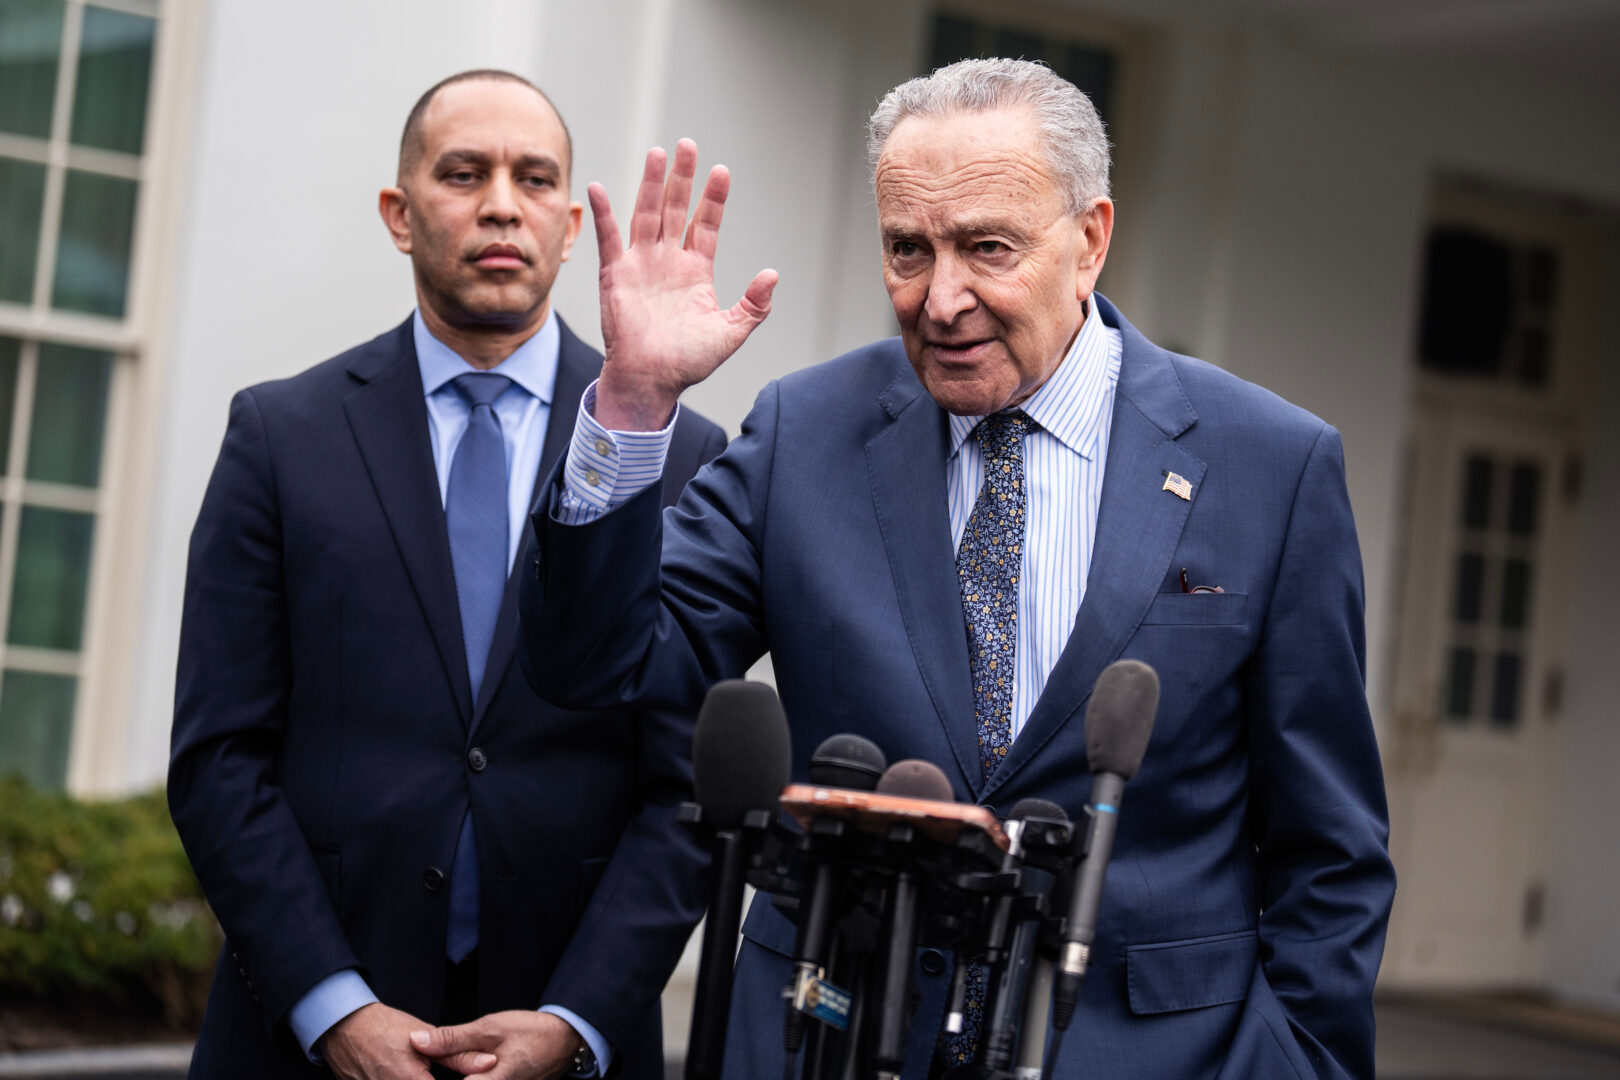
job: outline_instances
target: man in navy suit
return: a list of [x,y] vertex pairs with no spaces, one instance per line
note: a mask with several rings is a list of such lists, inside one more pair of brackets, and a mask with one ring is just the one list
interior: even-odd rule
[[[737,439],[660,521],[657,495],[630,484],[579,484],[597,446],[636,442],[667,423],[679,394],[724,360],[767,313],[775,275],[764,271],[728,312],[703,293],[729,178],[712,171],[683,244],[697,149],[683,141],[666,184],[662,151],[651,153],[625,247],[599,187],[590,191],[602,254],[607,368],[584,404],[568,466],[535,515],[540,551],[519,600],[537,688],[549,699],[581,706],[636,700],[685,708],[769,649],[792,730],[797,779],[822,738],[844,730],[872,737],[889,758],[928,758],[948,772],[958,797],[1006,811],[1026,796],[1055,800],[1077,819],[1089,792],[1083,712],[1101,669],[1125,656],[1152,664],[1164,687],[1152,740],[1122,816],[1089,975],[1055,1075],[1069,1078],[1370,1077],[1373,1067],[1372,992],[1393,892],[1382,778],[1365,696],[1361,569],[1337,432],[1321,420],[1213,367],[1151,345],[1094,288],[1112,237],[1107,138],[1086,96],[1038,64],[967,60],[895,88],[872,115],[870,139],[885,281],[901,334],[767,386]],[[794,927],[768,903],[755,903],[744,925],[726,1067],[739,1080],[781,1073],[781,990],[788,982]],[[973,1038],[940,1039],[949,958],[923,954],[906,1076],[922,1077],[973,1057]],[[649,318],[644,296],[674,284],[693,298]]]
[[[192,1066],[193,1077],[428,1077],[431,1064],[410,1039],[433,1024],[476,1020],[477,1046],[439,1064],[500,1078],[602,1073],[648,1078],[664,1075],[657,998],[703,905],[702,858],[673,820],[689,791],[690,713],[561,710],[539,700],[516,667],[516,578],[535,483],[566,450],[579,397],[603,363],[551,310],[550,287],[577,234],[583,207],[569,199],[570,139],[560,116],[536,87],[507,72],[470,71],[426,92],[405,125],[397,185],[382,192],[379,209],[397,248],[412,258],[418,309],[401,326],[297,376],[240,392],[193,535],[185,599],[169,787],[172,815],[226,939]],[[638,478],[671,503],[696,468],[724,447],[722,431],[693,413],[678,426],[666,468]]]

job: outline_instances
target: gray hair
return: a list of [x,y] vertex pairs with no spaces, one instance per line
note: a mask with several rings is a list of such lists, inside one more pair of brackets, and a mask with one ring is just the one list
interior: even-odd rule
[[897,125],[908,116],[936,117],[1022,106],[1029,108],[1038,126],[1046,158],[1065,194],[1066,206],[1070,213],[1084,213],[1096,199],[1109,196],[1110,150],[1103,123],[1088,96],[1040,62],[995,58],[962,60],[906,82],[891,90],[872,113],[868,125],[868,158],[874,174],[887,141]]

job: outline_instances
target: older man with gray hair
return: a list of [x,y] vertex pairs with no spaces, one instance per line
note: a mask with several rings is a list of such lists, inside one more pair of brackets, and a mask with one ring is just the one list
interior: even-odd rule
[[[1053,800],[1079,820],[1090,789],[1084,711],[1099,672],[1120,657],[1153,664],[1163,684],[1156,726],[1119,829],[1085,991],[1053,1072],[1058,1077],[1361,1077],[1373,1074],[1372,992],[1393,891],[1381,773],[1363,688],[1362,577],[1338,433],[1320,419],[1209,365],[1154,347],[1095,288],[1114,228],[1105,133],[1089,99],[1041,65],[1007,59],[962,61],[894,89],[875,110],[870,129],[883,275],[901,334],[767,385],[737,439],[660,522],[656,493],[634,481],[661,452],[681,394],[732,354],[768,312],[776,275],[762,271],[733,308],[717,307],[711,270],[729,176],[716,166],[687,228],[697,148],[683,140],[666,179],[663,151],[651,151],[624,245],[601,187],[589,190],[601,253],[605,370],[583,399],[570,459],[535,515],[540,555],[523,585],[522,609],[535,688],[560,704],[595,707],[633,701],[691,709],[714,681],[739,675],[768,649],[791,725],[797,778],[824,737],[847,730],[872,738],[891,760],[923,757],[945,769],[958,797],[1005,812],[1025,797]],[[795,927],[768,902],[755,902],[743,928],[726,1074],[751,1080],[782,1074],[781,1012]],[[938,1074],[973,1060],[977,1030],[940,1034],[953,957],[924,951],[905,1076]]]

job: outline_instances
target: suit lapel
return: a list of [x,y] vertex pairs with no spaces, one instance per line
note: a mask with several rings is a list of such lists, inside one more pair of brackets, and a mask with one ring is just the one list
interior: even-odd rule
[[1025,725],[1002,764],[988,781],[983,797],[988,798],[1022,768],[1060,728],[1082,709],[1102,669],[1121,655],[1164,580],[1193,503],[1162,489],[1168,471],[1190,480],[1196,500],[1206,464],[1173,441],[1197,419],[1182,391],[1168,355],[1141,336],[1105,299],[1097,297],[1106,324],[1120,328],[1124,337],[1124,352],[1115,400],[1094,546],[1085,595],[1073,631]]
[[877,516],[903,619],[923,680],[938,714],[967,787],[977,794],[983,784],[979,758],[967,642],[949,520],[945,474],[949,443],[947,416],[922,391],[906,369],[878,401],[893,419],[865,447]]
[[348,369],[363,384],[344,400],[345,413],[438,650],[464,723],[469,719],[471,691],[452,570],[447,529],[431,451],[425,399],[409,319],[380,348],[363,353]]
[[[559,317],[559,357],[540,462],[533,483],[529,504],[531,509],[539,495],[539,489],[567,448],[572,438],[580,400],[587,386],[600,372],[601,360],[595,352],[579,340]],[[534,558],[534,539],[531,529],[525,526],[521,544],[507,581],[478,699],[474,707],[472,725],[475,732],[513,660],[520,631],[517,609],[517,600],[521,575]]]

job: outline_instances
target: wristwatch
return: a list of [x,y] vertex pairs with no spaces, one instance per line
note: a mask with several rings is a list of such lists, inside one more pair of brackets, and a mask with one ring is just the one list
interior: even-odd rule
[[570,1075],[580,1077],[592,1076],[596,1071],[596,1060],[588,1044],[583,1041],[572,1057],[568,1071]]

